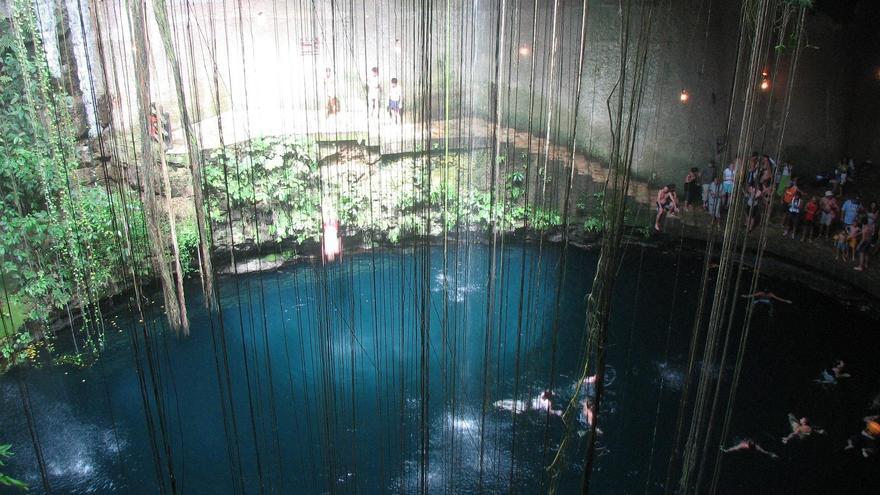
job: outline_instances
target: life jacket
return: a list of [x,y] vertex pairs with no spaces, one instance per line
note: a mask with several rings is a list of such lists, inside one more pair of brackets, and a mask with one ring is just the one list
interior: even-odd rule
[[792,200],[797,190],[797,186],[792,186],[785,190],[783,197],[783,202],[787,204],[791,203]]

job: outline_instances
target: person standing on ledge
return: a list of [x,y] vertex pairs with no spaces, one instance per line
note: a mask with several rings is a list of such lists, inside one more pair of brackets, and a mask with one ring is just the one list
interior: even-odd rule
[[335,79],[333,71],[329,66],[325,70],[324,81],[325,107],[325,118],[336,114],[339,110],[339,103],[336,96]]
[[689,211],[691,206],[696,203],[701,191],[699,169],[696,167],[692,167],[689,171],[684,180],[685,196],[685,210]]
[[402,101],[402,89],[398,82],[397,78],[391,78],[391,85],[388,94],[388,111],[394,123],[399,125],[401,123]]
[[855,198],[849,199],[843,203],[841,209],[843,224],[848,227],[856,223],[861,205],[860,204],[860,199],[857,195]]
[[782,196],[788,187],[791,181],[792,171],[793,170],[791,164],[787,161],[783,161],[781,169],[777,170],[779,174],[777,178],[777,188],[776,192],[777,196]]
[[729,206],[730,196],[733,193],[735,180],[735,176],[739,159],[737,159],[729,164],[724,170],[723,173],[722,192],[723,206],[727,207]]
[[875,233],[876,225],[869,220],[865,220],[862,225],[861,230],[861,238],[858,244],[857,244],[855,253],[859,255],[858,262],[858,266],[853,267],[855,271],[863,271],[867,269],[872,245],[872,241]]
[[706,167],[702,171],[700,175],[701,181],[701,197],[704,210],[710,211],[709,202],[710,188],[716,177],[717,173],[714,161],[710,161]]
[[722,196],[722,187],[719,179],[716,175],[708,186],[707,201],[707,210],[711,216],[711,220],[710,225],[720,225]]
[[831,235],[830,228],[836,217],[839,209],[837,201],[831,190],[826,190],[819,204],[821,212],[820,215],[820,224],[819,237],[823,236],[827,239],[829,239]]
[[379,71],[377,67],[373,67],[367,81],[368,107],[368,112],[370,116],[376,115],[377,119],[380,115],[381,85],[379,75]]

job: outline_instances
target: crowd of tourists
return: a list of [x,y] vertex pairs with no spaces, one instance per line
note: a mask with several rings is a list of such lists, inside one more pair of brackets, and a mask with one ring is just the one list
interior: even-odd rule
[[857,172],[870,166],[870,160],[858,168],[851,158],[842,159],[832,171],[814,176],[806,186],[800,177],[795,174],[793,165],[785,161],[779,164],[767,155],[754,154],[747,160],[735,159],[719,173],[713,161],[702,169],[695,167],[690,169],[684,179],[682,202],[674,184],[667,185],[659,190],[656,200],[655,230],[659,232],[666,216],[679,214],[680,206],[686,211],[700,208],[710,215],[710,224],[718,225],[735,207],[731,202],[737,177],[742,173],[742,209],[745,227],[749,233],[760,225],[769,203],[774,201],[773,210],[781,212],[780,218],[769,220],[780,224],[783,237],[808,243],[826,243],[833,251],[835,259],[852,264],[854,270],[863,271],[868,268],[870,259],[880,245],[876,225],[880,209],[877,202],[865,203],[859,195],[850,192]]

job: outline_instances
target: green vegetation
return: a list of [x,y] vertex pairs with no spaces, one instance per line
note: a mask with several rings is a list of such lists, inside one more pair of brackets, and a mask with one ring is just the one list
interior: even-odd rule
[[[583,216],[583,229],[585,233],[598,234],[604,232],[605,226],[602,220],[602,211],[605,200],[604,193],[598,192],[591,194],[583,194],[576,203],[577,213]],[[653,212],[627,197],[624,214],[623,225],[630,234],[636,234],[646,239],[650,237],[653,223]]]
[[[0,484],[11,487],[21,489],[27,491],[29,487],[24,483],[3,473],[0,473]],[[4,467],[7,460],[15,454],[11,450],[11,445],[7,444],[0,445],[0,467]]]
[[[561,226],[561,214],[553,208],[538,207],[526,202],[524,171],[500,159],[498,167],[510,169],[492,204],[487,178],[488,152],[442,156],[438,153],[399,157],[370,164],[366,156],[348,158],[330,157],[320,164],[314,159],[316,144],[273,137],[255,140],[214,152],[206,159],[205,176],[208,188],[208,208],[215,237],[222,246],[231,231],[236,243],[248,241],[304,242],[320,240],[322,218],[338,218],[346,236],[362,236],[365,240],[394,243],[411,236],[436,235],[455,230],[486,230],[493,222],[497,229],[510,230],[527,226],[534,230],[542,231]],[[361,148],[354,153],[367,153]],[[469,171],[470,177],[461,177]]]
[[[171,236],[167,209],[175,219],[182,275],[198,273],[201,242],[193,203],[157,200],[166,195],[162,187],[148,195],[149,180],[134,184],[118,162],[109,163],[113,180],[103,175],[105,169],[81,171],[82,145],[70,115],[73,103],[60,82],[49,78],[29,2],[14,1],[13,20],[0,20],[0,273],[0,369],[36,357],[36,335],[49,337],[38,344],[54,353],[52,334],[46,330],[52,317],[64,316],[77,325],[70,330],[75,352],[54,357],[54,362],[87,366],[101,349],[104,337],[98,302],[131,286],[133,280],[150,280],[161,273],[164,286],[174,254],[168,240]],[[432,151],[381,159],[362,147],[339,145],[338,153],[322,159],[319,144],[304,139],[279,137],[257,139],[204,153],[202,168],[208,241],[222,251],[235,246],[262,246],[267,242],[278,243],[277,253],[263,252],[264,260],[275,261],[293,258],[301,244],[320,241],[323,220],[339,219],[343,236],[393,244],[414,236],[441,235],[449,232],[527,229],[544,233],[562,226],[559,198],[544,195],[562,183],[556,165],[526,169],[529,153],[515,148],[492,161],[489,150],[445,153],[436,142]],[[579,205],[572,224],[582,222],[586,232],[602,232],[600,194]],[[191,179],[187,169],[176,168],[175,184]],[[99,176],[98,183],[82,183],[80,175]],[[150,164],[132,163],[143,178]],[[630,218],[639,229],[644,220],[637,215]]]
[[34,353],[26,323],[45,324],[53,311],[72,311],[82,317],[83,341],[86,349],[98,349],[102,333],[93,326],[97,316],[97,301],[117,287],[120,272],[119,238],[122,234],[116,218],[121,210],[128,209],[127,214],[137,217],[141,209],[134,202],[123,208],[119,198],[110,198],[103,187],[82,185],[76,178],[79,150],[69,108],[71,101],[63,90],[50,80],[28,3],[14,4],[13,22],[0,20],[0,181],[0,311],[4,315],[0,340],[4,367]]

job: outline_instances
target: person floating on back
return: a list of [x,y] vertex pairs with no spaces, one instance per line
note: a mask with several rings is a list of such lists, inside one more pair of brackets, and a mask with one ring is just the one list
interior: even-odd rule
[[747,294],[741,295],[742,298],[751,299],[753,305],[763,304],[768,306],[768,313],[772,318],[775,314],[773,301],[777,301],[788,304],[792,304],[792,300],[785,299],[778,296],[776,294],[765,289],[766,290],[760,290],[750,295]]
[[822,371],[819,379],[815,379],[814,382],[824,386],[832,386],[837,384],[840,378],[848,378],[852,376],[848,373],[844,373],[845,364],[843,360],[838,360],[830,370],[824,370]]
[[728,448],[721,448],[721,452],[726,453],[748,450],[754,451],[768,456],[774,459],[778,457],[778,455],[764,449],[753,440],[749,438],[747,438]]
[[787,444],[792,438],[804,439],[814,433],[823,434],[826,432],[822,429],[812,427],[809,423],[807,417],[802,417],[799,419],[789,412],[788,418],[791,429],[792,430],[790,434],[782,438],[782,443]]

